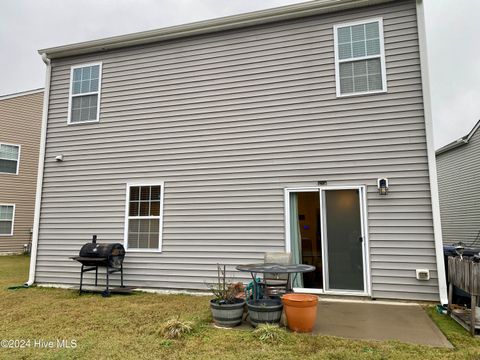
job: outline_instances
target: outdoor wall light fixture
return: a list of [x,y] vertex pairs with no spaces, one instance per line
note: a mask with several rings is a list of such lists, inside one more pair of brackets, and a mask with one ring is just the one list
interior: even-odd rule
[[382,178],[377,180],[377,183],[379,195],[387,195],[388,191],[388,179],[386,178]]
[[56,155],[55,160],[58,162],[62,162],[64,159],[63,154],[61,154],[57,156]]

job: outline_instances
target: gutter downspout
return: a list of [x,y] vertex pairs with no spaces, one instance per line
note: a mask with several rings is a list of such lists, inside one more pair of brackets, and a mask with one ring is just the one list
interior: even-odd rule
[[29,279],[23,286],[28,287],[34,283],[35,279],[37,253],[39,229],[41,202],[43,183],[45,153],[46,141],[47,124],[51,74],[51,61],[44,52],[41,57],[46,66],[46,81],[44,90],[42,123],[41,128],[40,146],[38,167],[37,176],[36,195],[35,199],[34,218],[31,254],[29,275]]
[[439,289],[439,295],[441,304],[448,304],[448,300],[444,259],[442,234],[440,214],[439,198],[436,163],[436,159],[433,140],[433,124],[431,104],[430,84],[428,62],[426,39],[426,29],[424,9],[424,5],[422,0],[417,0],[416,6],[421,67],[423,97],[426,139],[431,199],[435,248],[437,267],[437,278]]

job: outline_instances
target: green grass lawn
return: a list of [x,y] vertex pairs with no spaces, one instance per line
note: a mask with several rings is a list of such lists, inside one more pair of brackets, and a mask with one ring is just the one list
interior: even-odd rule
[[[203,359],[420,359],[480,359],[480,340],[471,338],[465,330],[445,316],[436,314],[433,307],[426,310],[456,348],[454,350],[433,348],[393,342],[355,341],[332,337],[287,333],[282,341],[273,344],[261,342],[249,329],[224,330],[212,328],[208,297],[138,293],[131,295],[115,295],[107,299],[95,294],[78,295],[76,291],[35,287],[27,289],[7,290],[9,286],[22,284],[27,279],[29,258],[22,256],[0,256],[0,339],[37,339],[55,342],[59,339],[76,340],[78,346],[74,349],[48,349],[42,348],[0,349],[0,359]],[[179,340],[166,340],[158,333],[161,326],[166,320],[178,315],[184,319],[195,322],[193,332]]]

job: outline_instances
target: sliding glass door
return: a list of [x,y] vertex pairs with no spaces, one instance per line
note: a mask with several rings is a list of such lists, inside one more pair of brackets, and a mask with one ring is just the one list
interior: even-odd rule
[[297,278],[293,285],[296,288],[319,290],[323,292],[342,293],[366,293],[366,245],[364,233],[365,223],[363,205],[363,187],[317,187],[319,188],[287,189],[288,212],[289,242],[289,249],[295,262],[312,265],[316,267],[315,271]]

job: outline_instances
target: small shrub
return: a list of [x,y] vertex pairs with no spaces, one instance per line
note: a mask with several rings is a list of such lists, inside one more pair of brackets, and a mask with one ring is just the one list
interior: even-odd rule
[[280,342],[284,340],[285,336],[285,330],[277,325],[267,324],[260,324],[253,332],[256,337],[261,341],[271,343]]
[[182,337],[186,334],[192,333],[193,327],[193,323],[190,321],[181,320],[179,317],[170,319],[161,326],[160,332],[163,337],[167,339],[178,339]]

